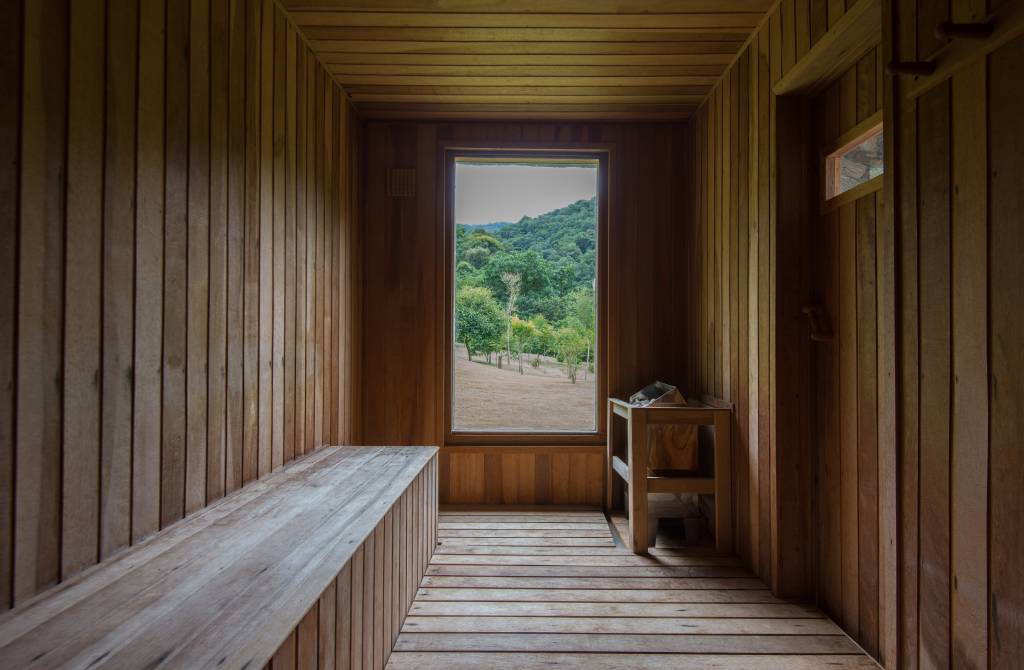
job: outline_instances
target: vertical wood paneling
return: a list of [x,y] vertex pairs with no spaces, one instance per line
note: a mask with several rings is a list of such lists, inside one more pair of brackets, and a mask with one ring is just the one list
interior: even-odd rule
[[[437,523],[437,462],[436,456],[382,516],[314,606],[306,614],[296,628],[284,641],[275,656],[271,667],[292,667],[325,670],[353,670],[386,666],[399,632],[407,616],[417,587],[423,578],[436,541]],[[402,583],[407,583],[410,588],[402,589]]]
[[258,311],[256,341],[258,366],[257,377],[257,437],[256,474],[261,477],[272,470],[273,406],[273,332],[274,198],[274,133],[274,17],[275,5],[272,0],[260,0],[259,17],[260,54],[259,69],[259,96],[258,221],[258,254],[256,284],[258,293],[257,304]]
[[65,247],[63,411],[62,498],[76,500],[76,505],[62,505],[61,532],[61,572],[62,578],[97,560],[99,503],[100,410],[101,324],[102,319],[103,183],[103,149],[105,13],[103,3],[92,1],[72,4],[69,70]]
[[246,46],[245,65],[245,174],[244,257],[243,398],[244,406],[242,483],[247,482],[257,477],[257,468],[259,433],[259,304],[260,166],[260,113],[262,100],[260,91],[261,37],[260,0],[245,0],[245,42]]
[[921,163],[926,169],[919,171],[918,207],[920,226],[919,248],[921,277],[920,292],[921,309],[919,318],[921,379],[920,416],[921,428],[920,483],[921,537],[920,610],[921,661],[926,667],[941,663],[949,657],[950,539],[949,517],[950,501],[950,440],[949,429],[951,376],[950,255],[950,206],[949,87],[943,84],[919,101],[919,148]]
[[296,455],[295,430],[296,391],[295,376],[296,371],[295,344],[296,322],[296,260],[295,201],[297,193],[296,176],[296,145],[297,141],[296,116],[298,101],[296,82],[298,74],[296,62],[297,55],[296,28],[289,23],[287,27],[285,65],[286,90],[284,98],[285,106],[285,137],[286,143],[284,192],[285,196],[284,285],[284,343],[283,362],[284,390],[283,461],[291,460]]
[[988,451],[977,446],[989,443],[988,355],[988,224],[985,64],[980,63],[953,78],[952,93],[956,105],[952,111],[952,154],[956,159],[952,166],[952,285],[953,405],[951,445],[952,489],[955,496],[962,491],[972,491],[973,495],[960,496],[952,508],[951,528],[952,536],[951,556],[954,585],[951,605],[954,664],[979,666],[984,665],[988,634],[986,610],[988,571],[986,545],[988,510]]
[[246,79],[245,75],[246,51],[246,26],[243,0],[228,0],[228,8],[228,154],[227,211],[228,219],[227,260],[226,371],[226,412],[224,474],[224,492],[234,491],[242,485],[245,437],[244,370],[244,269],[246,261],[245,230],[246,139]]
[[107,20],[104,196],[103,269],[103,353],[100,491],[100,559],[130,542],[132,449],[133,327],[134,315],[133,295],[136,200],[119,196],[136,191],[136,108],[138,53],[138,4],[133,0],[108,2]]
[[169,2],[166,7],[165,62],[165,152],[164,190],[163,359],[162,416],[160,526],[164,527],[181,517],[184,511],[186,430],[187,288],[187,236],[189,81],[188,53],[189,47],[189,10],[187,2]]
[[230,81],[229,0],[210,0],[210,132],[209,302],[207,393],[207,417],[206,500],[211,501],[224,495],[226,489],[228,398],[227,324],[228,320],[229,186],[229,89]]
[[[1020,285],[1021,129],[1012,91],[1021,87],[1024,40],[1020,38],[978,59],[916,99],[898,98],[894,112],[901,121],[897,147],[898,230],[901,250],[898,296],[901,305],[900,344],[900,570],[901,634],[897,643],[901,667],[1011,667],[1019,662],[1022,635],[1021,586],[1018,568],[1022,528],[1019,492],[1024,475],[1020,452],[1021,372],[1019,299],[1009,297],[1010,287]],[[932,52],[938,45],[926,27],[951,10],[956,20],[975,20],[986,9],[969,1],[939,8],[901,1],[896,14],[895,51],[903,57]]]
[[69,15],[65,2],[24,3],[24,54],[22,88],[22,109],[18,252],[18,324],[17,328],[15,444],[14,599],[17,603],[59,578],[60,554],[61,447],[64,243]]
[[272,125],[273,139],[272,238],[272,339],[271,358],[272,380],[272,405],[271,470],[278,467],[284,462],[285,350],[285,253],[286,249],[285,232],[285,147],[285,106],[287,94],[285,72],[287,63],[285,19],[282,12],[275,4],[271,4],[273,20],[273,93]]
[[185,513],[194,511],[203,505],[206,497],[208,364],[209,301],[210,179],[210,23],[210,0],[191,0],[188,61],[189,65],[189,121],[187,267],[187,310],[188,318],[186,382],[187,412],[187,441],[185,463]]
[[13,578],[13,545],[15,481],[14,476],[14,404],[16,380],[16,342],[18,275],[18,239],[19,143],[21,127],[21,104],[23,9],[20,3],[8,3],[2,11],[3,22],[0,31],[0,83],[7,91],[19,93],[4,96],[0,101],[0,125],[10,131],[0,136],[0,234],[9,242],[0,249],[0,325],[0,385],[0,539],[0,608],[11,602]]
[[[899,667],[1009,667],[1018,660],[1021,625],[1019,571],[1009,567],[1020,552],[1021,514],[1017,507],[1024,468],[1019,457],[1020,369],[1018,316],[1008,292],[1018,284],[1018,264],[995,260],[1019,257],[1020,187],[1020,133],[1010,92],[1021,85],[1021,42],[1019,38],[916,99],[882,100],[882,50],[872,52],[823,95],[825,134],[834,138],[886,105],[886,119],[896,119],[887,141],[890,192],[866,197],[822,218],[819,267],[838,267],[837,282],[813,287],[834,323],[835,341],[818,347],[818,378],[837,378],[838,394],[818,397],[816,413],[818,442],[819,602],[870,652]],[[719,184],[734,178],[726,167],[744,157],[721,132],[731,106],[743,101],[723,99],[743,70],[741,58],[692,118],[696,230],[689,235],[696,249],[691,265],[694,322],[687,337],[699,354],[691,378],[703,389],[714,392],[725,369],[722,347],[732,347],[718,316],[737,294],[724,290],[721,234],[726,207]],[[930,6],[908,1],[897,3],[888,52],[905,61],[927,56],[941,46],[932,29],[940,19],[975,20],[986,13],[986,5],[969,2]],[[772,331],[773,283],[781,279],[772,265],[775,175],[760,180],[753,169],[746,171],[766,192],[747,208],[769,224],[758,230],[758,247],[767,241],[770,253],[747,261],[769,277],[765,283],[749,281],[748,312],[759,316],[747,329]],[[797,56],[803,48],[803,2],[781,3],[749,50],[764,55],[766,79],[776,79],[789,65],[790,29],[794,29]],[[767,369],[760,345],[747,394],[752,419],[767,409],[772,432],[757,432],[757,450],[770,460],[782,405],[772,396],[774,360]],[[809,42],[813,45],[844,12],[847,3],[809,1]],[[774,100],[768,95],[751,103],[750,132],[768,138],[767,152],[774,151]],[[740,540],[741,554],[765,577],[774,569],[772,546]],[[765,515],[771,492],[757,491],[763,515],[737,519],[740,532],[763,538],[776,513]],[[896,78],[895,89],[902,95],[905,80]]]
[[[340,268],[339,246],[353,234],[352,191],[341,179],[341,165],[354,166],[353,128],[357,122],[348,102],[274,3],[261,0],[93,0],[81,3],[16,2],[2,13],[13,30],[0,73],[11,103],[0,110],[13,144],[0,144],[0,211],[11,211],[10,258],[0,277],[0,310],[10,310],[10,330],[0,350],[0,375],[9,382],[0,410],[0,608],[5,608],[151,534],[321,442],[286,430],[283,418],[306,410],[283,382],[292,343],[314,325],[297,278],[316,277],[327,304],[357,303],[358,273],[315,274],[315,257],[304,254],[309,217],[316,212],[320,240],[333,240],[332,261]],[[343,342],[352,344],[354,324],[331,313],[332,324],[319,326],[334,338],[309,376],[332,404],[356,397],[340,388],[358,378],[337,375]],[[326,136],[332,169],[299,180],[299,157],[313,154]],[[305,133],[306,111],[331,126],[328,135]],[[316,100],[304,95],[306,80],[316,74],[321,87]],[[340,404],[320,410],[351,417],[352,408]],[[331,202],[330,210],[305,208],[308,199]],[[330,112],[314,109],[331,101]]]
[[[824,306],[836,334],[833,343],[814,343],[811,352],[816,378],[836,380],[834,393],[818,394],[801,410],[810,381],[798,382],[799,349],[792,344],[807,341],[804,326],[789,317],[802,306],[793,295],[812,280],[799,278],[793,222],[801,210],[791,183],[812,168],[796,168],[788,148],[800,135],[785,139],[775,130],[792,121],[793,107],[772,95],[770,87],[810,49],[845,12],[846,2],[783,0],[691,119],[694,232],[687,280],[695,303],[687,311],[691,318],[686,339],[698,356],[690,375],[692,391],[724,394],[744,417],[737,426],[734,482],[738,551],[760,576],[778,587],[803,578],[809,597],[814,595],[872,654],[880,652],[882,580],[881,453],[895,444],[882,421],[879,404],[894,382],[882,366],[882,290],[879,278],[892,271],[879,260],[892,252],[881,229],[884,203],[873,195],[813,222],[815,278],[837,268],[833,284],[811,284],[813,300]],[[831,126],[821,132],[833,140],[881,108],[878,53],[875,49],[827,90],[813,109]],[[816,475],[790,478],[795,468],[815,470]],[[798,457],[787,466],[778,461]]]
[[[1024,174],[1024,135],[1015,101],[1024,82],[1024,39],[1020,38],[992,54],[989,60],[988,122],[990,179],[989,184],[989,346],[991,365],[989,392],[989,482],[990,519],[988,540],[990,569],[988,639],[991,668],[1010,668],[1019,663],[1024,651],[1024,581],[1019,568],[1019,558],[1024,548],[1024,502],[1020,493],[1024,476],[1024,455],[1021,448],[1024,410],[1024,323],[1020,308],[1019,288],[1023,280],[1020,260],[1024,247],[1024,236],[1020,219],[1024,206],[1020,185]],[[963,625],[968,627],[972,624],[968,618]]]
[[[686,386],[685,307],[680,295],[644,290],[649,285],[677,282],[685,267],[678,250],[684,247],[686,213],[681,197],[663,198],[665,192],[680,194],[685,164],[678,157],[688,149],[682,124],[428,123],[371,122],[366,125],[361,262],[367,279],[360,331],[365,341],[361,412],[365,441],[393,444],[437,444],[443,441],[443,323],[444,277],[440,267],[444,249],[438,217],[438,144],[457,141],[544,142],[574,146],[587,142],[614,148],[608,180],[620,192],[636,196],[609,199],[608,270],[611,294],[609,309],[620,311],[609,319],[608,377],[612,394],[631,393],[655,377]],[[502,450],[461,447],[443,452],[440,464],[441,499],[442,503],[601,504],[603,484],[600,450],[571,448]],[[383,178],[388,167],[416,167],[416,197],[392,199],[386,195]]]
[[165,9],[163,0],[151,0],[140,5],[137,117],[136,182],[135,314],[132,481],[131,541],[136,541],[159,529],[161,420],[162,410],[162,353],[163,309],[162,270],[163,266],[164,72]]

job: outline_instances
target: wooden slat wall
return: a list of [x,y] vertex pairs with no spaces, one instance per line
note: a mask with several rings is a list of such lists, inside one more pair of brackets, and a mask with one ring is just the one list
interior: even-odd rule
[[[1024,651],[1024,583],[1019,566],[1024,547],[1024,455],[1021,418],[1024,414],[1024,323],[1021,313],[1024,189],[1024,129],[1019,110],[1019,92],[1024,84],[1024,38],[1018,37],[987,55],[962,64],[961,69],[914,100],[903,96],[908,81],[897,80],[895,119],[898,128],[895,185],[898,200],[897,219],[900,319],[898,338],[901,422],[899,459],[901,617],[900,667],[1019,667]],[[931,33],[937,20],[974,21],[1011,3],[1001,1],[930,4],[895,1],[893,53],[903,61],[928,57],[941,45]]]
[[[816,463],[817,589],[819,605],[872,655],[879,657],[880,536],[879,515],[878,343],[884,336],[879,328],[878,309],[878,246],[885,237],[878,234],[882,220],[883,194],[880,190],[843,205],[814,219],[814,278],[820,282],[812,288],[816,303],[822,305],[831,323],[834,341],[815,345],[817,368],[815,440],[818,446]],[[844,134],[882,109],[880,50],[876,47],[816,98],[813,110],[818,147],[827,150]]]
[[[793,414],[795,398],[781,395],[781,376],[792,374],[782,352],[789,340],[781,320],[794,309],[790,295],[780,295],[789,245],[779,228],[777,196],[798,167],[780,159],[776,138],[778,100],[771,89],[823,35],[853,3],[782,0],[692,118],[695,226],[688,241],[690,323],[687,336],[689,386],[736,403],[733,458],[734,512],[738,553],[760,576],[782,592],[804,583],[806,596],[818,593],[822,606],[874,656],[881,658],[895,646],[895,631],[885,629],[884,621],[895,621],[893,586],[881,578],[887,561],[894,561],[881,521],[883,506],[894,504],[894,472],[888,487],[880,486],[883,452],[895,449],[892,366],[881,340],[887,331],[892,346],[892,311],[881,295],[887,285],[892,292],[892,275],[877,258],[893,258],[892,239],[881,230],[883,213],[880,200],[873,195],[830,216],[848,236],[850,258],[849,313],[830,308],[841,341],[854,343],[848,349],[854,386],[848,403],[829,416],[807,404]],[[842,133],[881,107],[881,50],[875,48],[823,95]],[[790,434],[795,420],[807,427],[791,435],[807,436],[813,446],[804,459],[801,490],[793,492],[789,468],[772,469],[780,437],[785,430],[787,449],[795,448]],[[842,421],[848,440],[839,445],[820,445],[812,432],[816,414]],[[793,513],[806,530],[796,537],[780,534],[779,514]],[[803,501],[799,510],[786,508],[793,497]],[[811,226],[821,225],[811,214]]]
[[438,511],[438,461],[435,457],[391,507],[376,528],[358,548],[331,585],[326,588],[317,603],[305,614],[297,627],[283,642],[268,666],[274,670],[283,668],[305,670],[379,669],[385,666],[426,571],[437,541]]
[[[685,304],[680,291],[656,288],[677,286],[684,272],[681,250],[687,215],[681,190],[688,146],[683,124],[598,124],[369,122],[365,131],[364,269],[364,439],[370,443],[401,444],[441,444],[443,440],[443,321],[444,317],[443,224],[439,217],[439,145],[447,140],[547,146],[593,144],[610,146],[609,264],[610,272],[609,390],[614,394],[632,392],[655,379],[684,384],[683,347]],[[442,448],[439,478],[442,502],[539,504],[572,503],[601,505],[604,473],[599,449],[578,447],[518,449]],[[416,168],[416,197],[389,198],[384,187],[387,167]]]
[[[1004,2],[932,4],[901,0],[887,10],[884,45],[874,54],[875,102],[867,106],[872,66],[863,62],[824,95],[838,127],[847,128],[883,97],[890,130],[888,187],[896,205],[890,209],[864,200],[837,212],[836,255],[845,245],[855,263],[840,268],[838,286],[817,288],[832,295],[838,341],[859,341],[841,361],[855,383],[818,419],[840,421],[841,443],[818,445],[819,598],[843,626],[889,667],[1014,667],[1023,652],[1022,581],[1016,565],[1024,548],[1020,491],[1024,482],[1019,419],[1024,409],[1024,336],[1016,287],[1021,284],[1021,150],[1024,136],[1013,94],[1024,84],[1024,40],[1019,38],[972,62],[916,99],[902,97],[909,83],[899,83],[899,96],[881,96],[879,67],[891,57],[911,61],[928,58],[943,44],[933,36],[934,25],[944,19],[974,21],[999,8]],[[776,239],[775,101],[769,87],[794,63],[803,40],[799,17],[803,3],[782,3],[693,118],[697,225],[692,238],[690,372],[693,385],[731,398],[740,405],[737,441],[737,519],[739,552],[766,579],[775,568],[771,535],[772,351]],[[812,44],[846,9],[842,1],[810,4]],[[746,251],[742,246],[743,208],[731,169],[736,162],[746,191]],[[747,142],[732,132],[732,107],[742,109],[738,127],[748,126]],[[746,301],[730,280],[734,255],[740,284],[746,266]],[[733,339],[747,343],[747,358],[733,357]],[[735,335],[730,309],[740,305]]]
[[357,135],[350,105],[277,6],[268,0],[98,0],[83,2],[5,2],[0,23],[3,27],[0,211],[6,238],[0,270],[0,389],[0,609],[11,605],[148,535],[295,457],[326,443],[352,442],[356,434],[357,331],[359,254],[355,212]]
[[659,0],[560,1],[518,0],[512,2],[409,0],[394,2],[338,0],[282,0],[283,5],[320,55],[336,81],[348,91],[361,114],[383,118],[436,117],[472,119],[675,119],[692,112],[773,0],[705,0],[682,3]]

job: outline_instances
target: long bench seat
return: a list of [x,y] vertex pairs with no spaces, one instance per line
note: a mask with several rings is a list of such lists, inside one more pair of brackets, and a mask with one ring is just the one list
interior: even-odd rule
[[325,447],[222,499],[131,548],[49,590],[0,617],[0,668],[261,668],[269,664],[287,666],[318,658],[333,667],[383,667],[436,542],[436,449],[432,447]]

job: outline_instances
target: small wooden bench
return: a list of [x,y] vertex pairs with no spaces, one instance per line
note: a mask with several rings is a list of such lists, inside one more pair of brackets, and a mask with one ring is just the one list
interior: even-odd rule
[[[689,493],[715,496],[715,536],[717,552],[728,553],[733,552],[733,531],[731,517],[731,405],[708,397],[704,403],[684,406],[657,406],[637,407],[619,398],[608,398],[606,473],[606,510],[611,510],[615,493],[615,476],[621,477],[628,487],[628,502],[627,507],[631,549],[638,554],[646,553],[648,548],[648,493]],[[652,424],[686,423],[714,428],[713,475],[685,474],[678,476],[656,476],[648,473],[647,427]],[[614,426],[616,417],[624,419],[626,424],[626,448],[624,460],[615,454],[616,432]]]
[[0,668],[262,668],[274,658],[286,665],[305,657],[325,654],[383,667],[436,543],[436,447],[328,447],[317,451],[232,494],[129,549],[51,589],[0,617]]

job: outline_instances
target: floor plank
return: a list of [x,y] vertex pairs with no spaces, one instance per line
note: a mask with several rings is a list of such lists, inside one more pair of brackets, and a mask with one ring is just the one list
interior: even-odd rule
[[525,554],[506,555],[489,552],[485,554],[475,552],[463,554],[435,554],[432,560],[434,566],[451,565],[546,566],[639,567],[663,568],[672,567],[738,567],[742,564],[735,557],[702,557],[672,556],[650,557],[616,554],[592,555],[580,555],[573,553],[566,553],[553,555]]
[[825,618],[820,611],[810,606],[786,603],[671,603],[571,602],[473,602],[451,601],[416,601],[411,609],[410,616],[478,616],[579,617],[615,617],[646,618],[650,617],[735,618],[751,619],[756,618]]
[[858,647],[845,635],[819,635],[815,636],[793,635],[625,635],[479,633],[425,633],[409,632],[403,629],[395,651],[452,651],[541,652],[685,653],[726,654],[730,653],[843,654],[858,653]]
[[711,547],[686,547],[662,536],[647,556],[633,555],[617,540],[603,515],[595,511],[459,509],[439,513],[439,542],[388,663],[390,670],[564,668],[610,669],[615,668],[733,668],[757,670],[876,666],[832,621],[812,606],[777,599],[736,557],[717,554]]
[[626,667],[635,670],[695,670],[709,668],[727,668],[731,670],[817,670],[821,668],[871,668],[878,667],[864,655],[820,655],[816,656],[796,655],[692,655],[670,656],[655,654],[492,653],[397,652],[392,655],[388,666],[389,670],[477,670],[484,667],[493,670],[521,670],[529,668],[586,668],[590,670],[619,670]]
[[515,589],[449,588],[422,588],[417,594],[417,601],[439,601],[546,602],[625,602],[666,603],[750,603],[779,602],[767,589],[731,590],[664,590],[646,589],[624,590],[590,589],[535,589],[519,588]]
[[411,633],[535,633],[556,634],[695,635],[842,635],[841,630],[828,619],[748,618],[697,618],[683,617],[661,618],[617,618],[565,616],[553,618],[526,616],[477,617],[476,616],[412,616],[407,619],[404,630]]
[[657,577],[682,578],[726,578],[748,576],[746,569],[735,567],[701,566],[693,567],[687,566],[551,566],[517,565],[441,565],[428,566],[427,574],[431,576],[481,576],[504,577],[634,577],[638,578]]
[[721,590],[760,589],[765,587],[757,578],[637,578],[629,577],[607,578],[598,577],[588,578],[536,577],[462,577],[426,576],[421,584],[426,588],[540,589],[591,589],[614,590],[655,589],[665,590],[714,589]]

